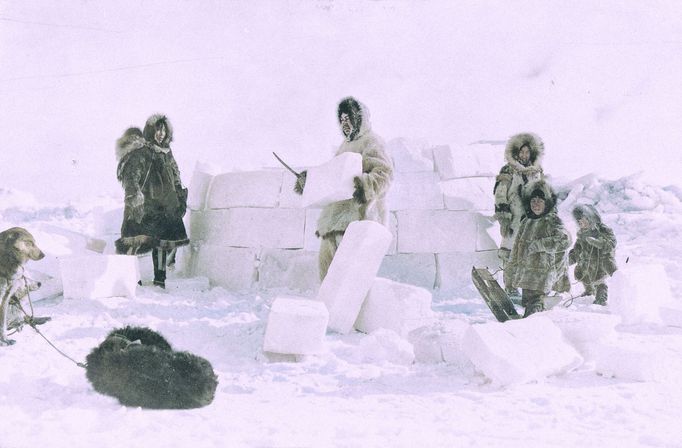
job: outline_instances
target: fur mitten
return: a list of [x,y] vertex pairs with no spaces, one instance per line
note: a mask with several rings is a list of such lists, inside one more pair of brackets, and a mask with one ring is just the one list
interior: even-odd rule
[[294,186],[294,192],[302,196],[305,185],[307,176],[307,171],[302,171],[297,178],[296,182]]
[[354,177],[354,185],[355,189],[353,195],[354,200],[360,204],[364,204],[368,202],[367,201],[365,190],[362,181],[361,177]]

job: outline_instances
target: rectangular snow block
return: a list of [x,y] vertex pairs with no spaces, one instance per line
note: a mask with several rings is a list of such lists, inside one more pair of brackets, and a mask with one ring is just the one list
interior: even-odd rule
[[659,264],[648,264],[633,262],[635,263],[622,264],[611,279],[607,279],[609,290],[608,307],[612,312],[621,315],[624,324],[647,323],[661,323],[659,307],[673,302],[670,284],[663,265]]
[[501,168],[507,163],[504,158],[505,142],[499,142],[499,144],[475,144],[463,146],[457,145],[452,148],[452,158],[458,162],[452,165],[452,171],[448,174],[453,178],[487,176],[496,176]]
[[253,248],[236,248],[223,245],[205,244],[192,247],[191,275],[208,277],[212,285],[220,286],[233,291],[240,291],[253,288],[257,273],[256,266],[258,250]]
[[284,288],[301,292],[316,292],[320,285],[318,270],[318,253],[302,250],[268,249],[263,249],[260,253],[258,267],[258,286],[263,289]]
[[459,252],[441,253],[435,255],[438,269],[437,287],[442,291],[462,291],[466,289],[475,290],[471,280],[471,269],[473,266],[480,267],[486,267],[492,272],[499,270],[500,262],[497,251],[483,251],[481,252]]
[[78,255],[79,256],[62,256],[59,260],[63,289],[65,298],[85,298],[90,299],[120,296],[135,298],[137,283],[140,278],[139,273],[138,259],[134,256],[118,255]]
[[415,361],[422,363],[439,363],[444,362],[457,368],[463,374],[470,376],[474,375],[475,368],[463,349],[463,338],[470,324],[463,320],[453,319],[439,321],[431,325],[418,328],[409,333],[408,340],[414,346]]
[[358,330],[368,334],[380,328],[392,330],[404,338],[412,330],[428,324],[435,320],[435,316],[431,308],[432,297],[431,292],[423,288],[382,278],[376,277],[363,303],[359,314],[353,326]]
[[406,210],[396,212],[398,224],[398,241],[397,248],[399,253],[428,253],[457,252],[473,252],[476,246],[477,232],[477,214],[470,212],[439,210]]
[[353,178],[362,174],[362,157],[359,153],[345,152],[335,157],[326,163],[313,167],[308,168],[306,181],[301,202],[302,207],[322,207],[333,202],[352,198],[354,190],[354,185]]
[[318,292],[317,299],[325,303],[330,313],[329,329],[344,334],[351,331],[367,293],[373,284],[374,279],[391,241],[392,235],[386,227],[374,221],[353,221],[348,227]]
[[207,199],[213,178],[220,171],[217,167],[206,163],[196,162],[188,190],[187,207],[191,210],[203,210],[206,206]]
[[282,171],[276,170],[264,171],[234,172],[219,174],[213,178],[207,200],[207,209],[222,209],[238,207],[277,207],[279,202],[280,190],[282,186]]
[[379,276],[396,281],[426,288],[430,290],[434,288],[436,283],[436,258],[435,254],[429,253],[421,253],[419,254],[398,254],[385,256],[378,273]]
[[321,240],[316,234],[317,228],[317,223],[323,209],[311,208],[305,210],[304,247],[303,245],[304,250],[309,251],[319,252]]
[[615,340],[601,341],[589,345],[589,359],[594,362],[596,372],[602,375],[626,380],[681,384],[680,372],[682,372],[682,336],[667,334],[637,334],[619,333]]
[[427,210],[444,208],[443,194],[438,183],[439,179],[437,174],[431,171],[426,172],[396,173],[390,188],[387,194],[386,199],[389,210],[406,210],[423,209]]
[[165,289],[171,291],[189,291],[202,292],[210,289],[210,283],[208,277],[198,276],[200,277],[184,278],[167,278],[165,282]]
[[615,327],[621,322],[620,316],[601,312],[589,312],[569,310],[561,307],[551,309],[543,315],[553,321],[561,330],[565,340],[582,352],[582,347],[587,343],[614,338],[616,335]]
[[265,332],[263,348],[265,352],[306,355],[324,352],[324,340],[329,317],[328,311],[323,303],[314,300],[279,297],[272,303]]
[[299,209],[253,208],[232,208],[221,210],[207,210],[199,212],[192,212],[190,220],[190,236],[193,241],[202,241],[236,247],[297,249],[303,247],[304,240],[305,210]]
[[446,180],[455,178],[455,163],[451,148],[445,145],[432,147],[432,151],[435,170],[438,174],[441,180]]
[[583,359],[574,348],[563,340],[561,330],[548,318],[538,315],[526,319],[512,320],[503,323],[493,322],[471,326],[465,333],[462,346],[464,351],[476,367],[480,371],[496,385],[506,385],[524,383],[567,372],[581,364]]
[[394,165],[394,171],[398,173],[417,172],[422,171],[433,172],[434,170],[431,148],[420,142],[414,140],[410,140],[402,138],[398,138],[387,141],[386,149],[393,161]]
[[455,179],[440,183],[440,187],[444,196],[445,208],[449,210],[463,210],[467,211],[488,210],[494,210],[494,199],[493,190],[495,183],[495,177],[472,177]]
[[501,247],[502,239],[500,232],[500,227],[498,222],[492,215],[479,214],[476,219],[477,223],[477,229],[476,250],[479,251],[496,250]]

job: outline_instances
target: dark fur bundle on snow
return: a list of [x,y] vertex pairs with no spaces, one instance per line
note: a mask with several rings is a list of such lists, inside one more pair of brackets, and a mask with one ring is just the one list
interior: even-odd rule
[[127,327],[114,330],[107,335],[106,339],[87,356],[86,375],[95,390],[103,394],[116,397],[122,405],[155,409],[188,409],[206,406],[212,402],[218,382],[211,365],[207,360],[187,352],[174,351],[162,335],[146,327]]

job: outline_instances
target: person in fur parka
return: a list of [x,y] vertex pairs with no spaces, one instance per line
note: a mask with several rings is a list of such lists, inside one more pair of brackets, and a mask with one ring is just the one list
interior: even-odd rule
[[544,298],[549,291],[566,292],[570,289],[567,273],[567,251],[570,245],[570,237],[556,211],[557,197],[548,183],[544,179],[525,186],[522,191],[522,202],[526,211],[525,216],[520,225],[512,249],[507,267],[504,272],[505,283],[522,290],[522,304],[525,308],[524,317],[544,309]]
[[[345,139],[334,156],[347,152],[361,153],[363,174],[354,178],[355,190],[352,199],[335,202],[326,206],[318,219],[316,235],[322,239],[319,255],[319,272],[321,281],[326,275],[329,267],[347,227],[352,221],[363,220],[371,220],[387,225],[388,213],[385,197],[393,178],[393,163],[384,148],[384,142],[372,131],[367,107],[352,97],[347,97],[340,102],[337,109],[337,117]],[[295,186],[295,191],[301,195],[305,184],[304,180]]]
[[179,170],[169,145],[173,137],[173,129],[167,117],[155,113],[148,119],[142,132],[137,128],[129,128],[117,142],[116,151],[118,162],[117,177],[125,191],[125,207],[120,239],[116,241],[117,253],[132,255],[151,251],[154,265],[154,284],[165,288],[167,254],[175,248],[189,243],[185,227],[182,219],[186,211],[187,189],[182,186]]
[[579,227],[576,243],[569,253],[569,265],[577,264],[574,271],[575,279],[582,282],[585,288],[583,295],[596,295],[593,303],[605,306],[608,298],[608,287],[605,281],[606,277],[611,276],[617,269],[614,256],[616,244],[616,238],[611,228],[603,224],[598,211],[592,205],[578,205],[573,209],[572,214]]
[[[507,261],[522,219],[525,215],[525,209],[521,197],[521,189],[528,184],[543,178],[543,170],[541,164],[544,153],[544,143],[538,135],[531,133],[521,133],[513,136],[508,140],[505,150],[505,159],[507,163],[503,166],[497,176],[494,188],[495,206],[495,217],[500,224],[500,231],[502,238],[499,253],[504,268]],[[508,295],[517,295],[518,291],[505,284]]]

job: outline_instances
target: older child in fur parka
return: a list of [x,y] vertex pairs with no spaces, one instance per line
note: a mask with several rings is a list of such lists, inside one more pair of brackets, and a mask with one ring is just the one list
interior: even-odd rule
[[569,253],[569,264],[576,264],[574,273],[576,280],[582,282],[585,288],[584,296],[595,294],[595,299],[593,303],[605,306],[608,298],[608,287],[605,280],[607,276],[611,276],[617,269],[614,257],[616,239],[612,230],[603,223],[597,210],[592,205],[578,205],[573,209],[572,214],[579,226],[576,243]]
[[570,245],[570,237],[556,211],[556,196],[548,183],[543,180],[528,185],[522,192],[522,199],[526,212],[526,218],[522,220],[511,253],[509,262],[504,272],[505,283],[522,289],[522,304],[525,308],[524,318],[544,309],[544,298],[550,291],[565,292],[570,289],[567,273],[567,251]]
[[[543,179],[543,170],[541,164],[544,153],[544,143],[538,135],[531,133],[521,133],[513,136],[507,142],[504,155],[506,163],[501,169],[497,176],[493,192],[495,199],[495,216],[500,225],[500,231],[502,238],[499,253],[504,266],[507,261],[522,220],[525,215],[525,208],[522,202],[521,195],[522,188],[528,184]],[[505,285],[508,294],[518,294],[518,292],[509,285]]]

